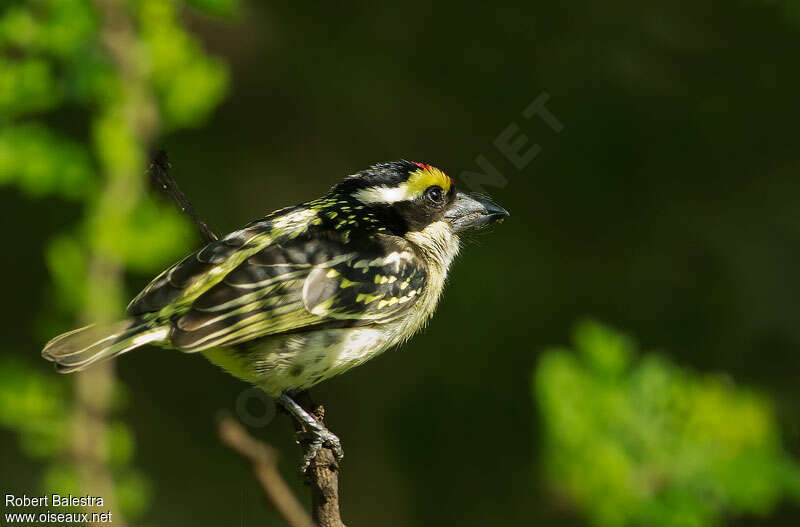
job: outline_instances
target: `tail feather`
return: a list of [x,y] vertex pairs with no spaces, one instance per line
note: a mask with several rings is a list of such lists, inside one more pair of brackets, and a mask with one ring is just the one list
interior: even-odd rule
[[43,357],[56,363],[58,372],[67,373],[81,370],[99,361],[106,360],[150,343],[165,341],[170,328],[164,327],[155,327],[138,319],[130,318],[108,325],[93,325],[68,332],[56,337],[47,343],[42,352]]

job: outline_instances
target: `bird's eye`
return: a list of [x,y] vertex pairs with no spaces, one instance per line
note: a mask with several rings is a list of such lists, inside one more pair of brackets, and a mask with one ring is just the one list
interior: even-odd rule
[[426,197],[435,203],[440,204],[444,196],[443,189],[438,186],[431,186],[426,189]]

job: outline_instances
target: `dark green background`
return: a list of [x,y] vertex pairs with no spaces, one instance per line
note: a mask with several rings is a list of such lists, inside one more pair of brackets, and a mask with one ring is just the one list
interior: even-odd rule
[[[788,450],[799,455],[800,294],[797,264],[800,251],[798,119],[800,115],[800,19],[795,1],[583,1],[504,7],[442,2],[405,2],[397,5],[248,2],[238,18],[225,22],[187,13],[191,28],[232,67],[232,92],[205,128],[164,137],[178,182],[213,227],[227,232],[273,209],[320,195],[339,178],[379,161],[407,158],[437,165],[453,176],[476,169],[475,158],[484,154],[509,180],[504,188],[485,187],[511,214],[510,220],[466,244],[433,324],[409,344],[312,391],[328,407],[328,425],[341,437],[347,454],[342,475],[342,507],[348,526],[580,525],[579,515],[560,506],[539,482],[536,415],[530,393],[531,374],[541,349],[567,342],[571,325],[588,314],[638,337],[644,347],[663,349],[677,362],[701,371],[726,372],[738,383],[755,386],[775,398]],[[119,360],[119,375],[131,391],[127,417],[137,437],[137,465],[150,476],[155,492],[148,523],[163,525],[279,525],[261,506],[259,492],[246,467],[217,443],[212,418],[219,408],[232,408],[245,386],[198,358],[148,349]],[[43,342],[34,338],[36,317],[46,299],[46,273],[41,251],[46,240],[76,219],[81,211],[58,200],[34,200],[6,187],[0,193],[4,219],[2,336],[18,356],[35,361]],[[530,166],[518,172],[493,145],[496,136],[514,122],[542,149]],[[284,471],[292,482],[299,453],[284,415],[254,434],[281,448]],[[0,434],[2,463],[17,474],[18,489],[37,489],[37,467],[18,454],[12,434]],[[524,120],[520,111],[545,91],[564,130],[557,134],[538,119]],[[798,506],[784,506],[769,519],[742,518],[735,525],[793,525],[800,517]],[[133,276],[131,293],[151,277]]]

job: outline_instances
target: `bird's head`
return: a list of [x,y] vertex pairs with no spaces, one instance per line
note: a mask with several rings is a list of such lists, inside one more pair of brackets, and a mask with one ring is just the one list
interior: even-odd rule
[[378,164],[347,178],[333,189],[338,193],[347,194],[368,208],[390,213],[402,222],[402,230],[408,232],[421,231],[435,223],[440,222],[447,226],[453,234],[481,228],[504,219],[510,214],[486,196],[471,194],[458,190],[453,180],[439,169],[430,165],[402,160]]
[[437,246],[443,244],[449,245],[458,244],[458,234],[478,229],[503,220],[510,214],[486,196],[471,194],[458,190],[453,180],[438,168],[428,165],[404,160],[378,164],[349,177],[334,187],[334,192],[347,195],[387,221],[392,227],[393,232],[404,237],[424,250],[438,251]]

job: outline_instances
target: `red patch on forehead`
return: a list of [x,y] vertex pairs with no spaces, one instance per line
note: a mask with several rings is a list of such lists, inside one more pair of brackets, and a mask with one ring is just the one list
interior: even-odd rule
[[454,187],[455,183],[452,177],[448,176],[442,171],[431,165],[418,162],[411,162],[415,165],[424,170],[431,171],[435,170],[440,173],[444,175],[448,179],[450,187]]

